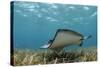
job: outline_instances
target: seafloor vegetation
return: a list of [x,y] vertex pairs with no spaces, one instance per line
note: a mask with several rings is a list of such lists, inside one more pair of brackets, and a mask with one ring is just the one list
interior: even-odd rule
[[44,64],[52,64],[65,63],[80,62],[95,61],[97,60],[97,48],[95,47],[90,47],[88,48],[80,48],[76,49],[68,50],[63,51],[58,54],[53,52],[53,51],[45,49],[34,50],[24,49],[16,49],[14,50],[14,54],[12,55],[11,53],[11,57],[14,59],[12,59],[13,63],[15,66],[24,65],[29,65]]

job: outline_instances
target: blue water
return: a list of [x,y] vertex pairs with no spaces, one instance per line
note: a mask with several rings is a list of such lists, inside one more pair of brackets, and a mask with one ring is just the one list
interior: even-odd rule
[[14,32],[13,30],[14,36],[14,48],[26,48],[33,49],[38,48],[45,44],[51,39],[53,39],[54,36],[57,30],[57,29],[61,28],[62,29],[71,29],[75,31],[79,32],[85,36],[92,35],[92,38],[85,40],[84,40],[82,48],[83,47],[97,46],[97,29],[97,7],[95,6],[81,5],[77,5],[65,4],[49,3],[27,2],[14,2],[14,8],[13,12],[14,12],[13,16],[14,22],[13,20]]

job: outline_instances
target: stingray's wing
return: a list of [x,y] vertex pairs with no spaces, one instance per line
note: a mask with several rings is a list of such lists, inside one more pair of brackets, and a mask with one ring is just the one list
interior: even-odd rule
[[51,44],[53,41],[54,40],[49,40],[48,43],[40,47],[41,48],[48,48]]
[[47,48],[51,45],[50,44],[46,44],[40,47],[41,48]]

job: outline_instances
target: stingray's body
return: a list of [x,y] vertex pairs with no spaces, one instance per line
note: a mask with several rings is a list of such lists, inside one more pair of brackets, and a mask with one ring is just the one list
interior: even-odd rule
[[58,29],[52,41],[51,39],[48,43],[48,45],[47,45],[43,48],[48,48],[54,50],[60,50],[67,46],[71,45],[75,45],[82,46],[83,40],[86,39],[90,38],[92,36],[85,37],[81,34],[77,32],[67,29]]

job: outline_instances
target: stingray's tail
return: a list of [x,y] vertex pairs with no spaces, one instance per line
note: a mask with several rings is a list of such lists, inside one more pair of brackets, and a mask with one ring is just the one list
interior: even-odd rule
[[88,39],[92,37],[92,35],[91,35],[84,37],[83,40]]

